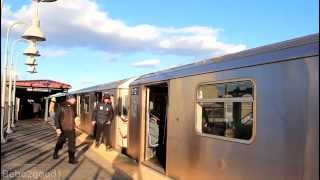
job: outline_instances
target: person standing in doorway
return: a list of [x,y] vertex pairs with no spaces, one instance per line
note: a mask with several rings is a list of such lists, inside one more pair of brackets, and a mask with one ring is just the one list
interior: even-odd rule
[[39,118],[40,116],[41,111],[41,107],[40,103],[36,102],[35,102],[32,104],[33,108],[33,112],[34,118]]
[[75,115],[73,105],[75,104],[76,100],[74,96],[72,95],[68,95],[66,101],[61,103],[61,104],[58,108],[55,117],[55,122],[56,130],[58,137],[58,139],[54,150],[53,159],[58,159],[58,151],[62,149],[63,145],[66,141],[67,138],[68,142],[68,147],[69,163],[72,164],[78,163],[76,162],[75,155]]
[[49,105],[49,115],[52,121],[54,121],[55,117],[54,119],[55,116],[55,113],[56,99],[55,97],[52,97]]
[[107,151],[111,149],[111,126],[112,120],[114,116],[114,113],[111,100],[110,95],[107,94],[103,96],[103,102],[101,102],[97,104],[94,111],[92,115],[92,121],[93,125],[96,124],[96,147],[99,147],[102,138],[103,139],[104,139]]

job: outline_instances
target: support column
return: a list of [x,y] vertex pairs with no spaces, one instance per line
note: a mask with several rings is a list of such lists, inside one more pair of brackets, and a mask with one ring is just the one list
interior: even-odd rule
[[49,98],[47,98],[49,97],[45,98],[45,114],[44,119],[46,123],[48,120],[48,108]]

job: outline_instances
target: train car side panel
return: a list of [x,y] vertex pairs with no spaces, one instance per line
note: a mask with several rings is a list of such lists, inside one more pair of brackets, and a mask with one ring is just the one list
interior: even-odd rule
[[[301,59],[244,68],[176,79],[170,81],[170,85],[168,133],[167,160],[167,175],[182,179],[299,179],[312,177],[319,172],[315,169],[318,165],[318,151],[314,152],[314,140],[318,140],[317,134],[318,130],[318,112],[310,111],[308,107],[318,107],[318,87],[318,79],[313,78],[318,74],[318,69],[313,67],[318,66],[318,56]],[[209,82],[238,81],[242,79],[252,79],[255,85],[254,114],[255,128],[252,140],[247,143],[225,140],[197,134],[195,129],[196,91],[199,84]]]

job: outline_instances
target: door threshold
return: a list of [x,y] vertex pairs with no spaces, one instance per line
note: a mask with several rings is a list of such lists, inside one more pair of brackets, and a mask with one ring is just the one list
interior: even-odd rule
[[149,161],[145,161],[141,162],[141,163],[149,168],[150,168],[164,175],[166,175],[164,168]]

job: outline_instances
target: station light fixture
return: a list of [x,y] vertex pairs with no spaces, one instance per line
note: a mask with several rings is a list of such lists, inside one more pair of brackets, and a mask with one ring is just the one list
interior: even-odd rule
[[34,41],[29,40],[29,44],[27,48],[26,49],[23,54],[27,56],[40,56],[39,52],[36,47],[36,41],[32,40]]
[[31,65],[33,66],[28,66],[27,72],[32,73],[37,73],[37,65]]
[[25,65],[32,66],[36,66],[37,65],[36,58],[33,56],[28,56],[26,61]]
[[22,36],[22,38],[29,40],[38,41],[45,41],[46,39],[40,28],[40,20],[38,18],[34,18],[32,21],[32,25],[28,28]]
[[40,21],[38,17],[38,4],[41,2],[54,2],[58,0],[34,0],[35,4],[34,5],[34,16],[32,20],[32,24],[26,31],[22,36],[25,39],[30,40],[41,41],[45,41],[46,39],[40,28]]

